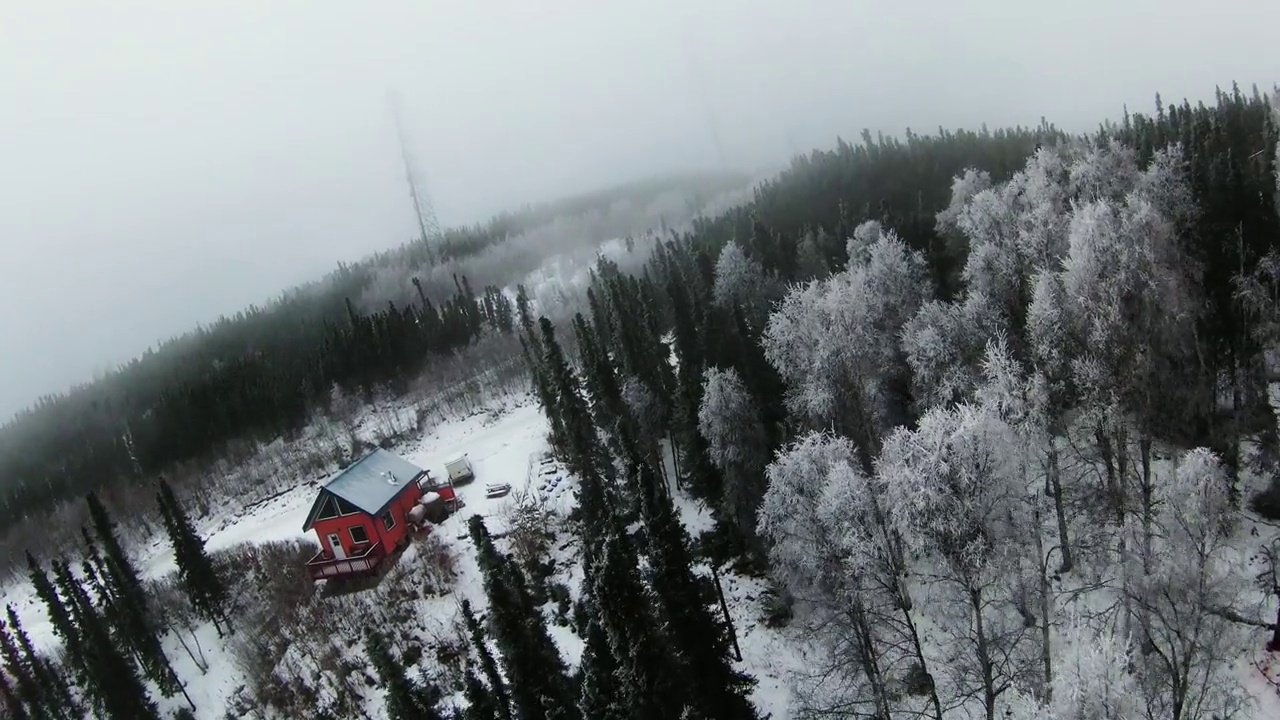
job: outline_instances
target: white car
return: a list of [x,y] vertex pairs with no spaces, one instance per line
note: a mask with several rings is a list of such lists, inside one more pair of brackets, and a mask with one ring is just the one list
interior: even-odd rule
[[490,483],[486,485],[486,497],[491,499],[503,497],[511,491],[511,486],[507,483]]

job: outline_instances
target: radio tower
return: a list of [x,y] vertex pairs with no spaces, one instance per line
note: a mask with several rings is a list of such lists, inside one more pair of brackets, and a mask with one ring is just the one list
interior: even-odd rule
[[442,232],[431,201],[424,184],[420,181],[415,172],[415,165],[412,159],[401,119],[399,96],[393,91],[388,91],[387,98],[393,117],[405,171],[406,179],[420,234],[419,238],[426,250],[428,265],[436,263],[432,247],[440,241]]

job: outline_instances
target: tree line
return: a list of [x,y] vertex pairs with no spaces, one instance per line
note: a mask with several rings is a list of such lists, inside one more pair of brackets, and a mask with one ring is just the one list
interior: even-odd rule
[[[1226,718],[1244,707],[1230,668],[1248,626],[1276,628],[1237,609],[1248,588],[1227,543],[1244,504],[1240,477],[1251,471],[1275,477],[1276,425],[1264,352],[1274,346],[1277,314],[1277,123],[1268,97],[1232,88],[1211,105],[1157,105],[1154,115],[1129,114],[1087,136],[1070,137],[1051,127],[872,139],[803,158],[757,191],[754,202],[662,243],[639,273],[598,264],[584,311],[569,323],[579,354],[565,358],[548,319],[533,320],[524,292],[517,297],[522,342],[556,453],[579,479],[580,541],[599,627],[576,678],[540,674],[551,685],[510,701],[524,717],[538,697],[577,698],[585,717],[613,717],[674,677],[641,674],[647,659],[719,648],[653,632],[674,606],[626,599],[662,596],[656,576],[647,583],[611,565],[611,559],[662,552],[653,520],[668,480],[708,502],[717,517],[710,556],[766,571],[800,607],[802,628],[829,653],[797,695],[802,711],[818,714],[941,717],[962,704],[993,718],[1003,709],[1021,717],[1095,717],[1120,687],[1120,717]],[[520,576],[509,570],[486,572],[491,603],[519,605]],[[1061,610],[1086,594],[1112,609],[1071,624]],[[551,656],[529,625],[537,610],[521,610],[522,656]],[[699,699],[668,689],[663,714],[697,713]],[[1275,513],[1275,488],[1249,500],[1258,512]],[[1053,661],[1067,651],[1089,659],[1060,668]],[[946,601],[939,607],[916,607],[920,594]],[[639,519],[644,529],[631,541],[622,530]],[[495,615],[489,628],[502,647],[503,624]],[[928,613],[933,638],[921,631],[921,613]],[[705,610],[705,597],[680,601]]]
[[[154,477],[179,463],[208,459],[230,442],[268,440],[295,431],[328,410],[334,389],[361,395],[399,392],[438,358],[466,347],[481,333],[509,326],[510,308],[498,284],[472,288],[465,277],[441,275],[428,259],[453,266],[567,214],[584,213],[619,202],[644,202],[663,193],[679,193],[700,201],[746,182],[733,174],[663,178],[505,213],[484,224],[446,231],[429,253],[420,239],[355,264],[342,264],[324,279],[287,292],[267,306],[255,306],[157,346],[98,380],[39,400],[0,428],[0,516],[9,528],[15,519],[34,516],[93,489],[110,497],[122,485]],[[396,289],[394,303],[375,297],[381,271],[389,264],[406,267],[405,294]]]
[[44,401],[0,431],[0,451],[6,480],[0,505],[6,522],[48,510],[54,504],[89,489],[117,491],[120,480],[133,483],[156,475],[176,463],[205,457],[232,440],[268,440],[301,427],[326,410],[335,389],[366,397],[383,388],[397,388],[423,372],[435,358],[467,346],[484,332],[501,332],[510,325],[511,304],[495,286],[475,294],[462,277],[454,295],[437,304],[424,295],[414,305],[358,314],[340,295],[333,296],[342,314],[324,318],[300,299],[270,310],[253,309],[174,346],[172,351],[146,355],[121,371],[118,382],[104,382],[78,389],[63,398]]
[[[152,689],[164,697],[182,696],[190,710],[196,709],[162,644],[162,638],[177,633],[149,596],[137,567],[122,546],[115,523],[97,496],[91,492],[86,499],[92,526],[82,528],[84,546],[79,567],[62,552],[43,563],[31,552],[26,553],[30,581],[62,646],[61,663],[51,654],[38,652],[23,627],[18,610],[10,603],[6,608],[6,622],[0,624],[0,650],[4,651],[0,680],[0,706],[11,718],[39,720],[70,719],[88,716],[142,720],[160,717]],[[225,570],[214,565],[184,509],[177,502],[169,485],[161,480],[156,497],[186,599],[196,616],[213,623],[219,635],[232,630]]]

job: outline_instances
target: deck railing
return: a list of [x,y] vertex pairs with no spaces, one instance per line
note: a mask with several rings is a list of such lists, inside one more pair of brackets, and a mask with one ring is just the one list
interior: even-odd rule
[[307,568],[312,578],[316,580],[368,573],[376,569],[383,558],[383,553],[379,543],[375,542],[365,546],[355,553],[343,559],[332,557],[326,550],[322,549],[308,561]]

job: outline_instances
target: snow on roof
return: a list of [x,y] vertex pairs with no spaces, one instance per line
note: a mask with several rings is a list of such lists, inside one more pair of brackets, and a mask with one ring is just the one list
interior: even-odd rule
[[417,478],[424,470],[392,453],[381,449],[376,449],[342,471],[325,485],[324,489],[366,513],[376,515],[406,486]]

